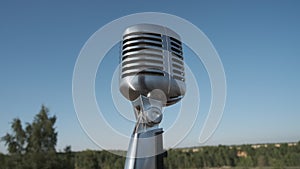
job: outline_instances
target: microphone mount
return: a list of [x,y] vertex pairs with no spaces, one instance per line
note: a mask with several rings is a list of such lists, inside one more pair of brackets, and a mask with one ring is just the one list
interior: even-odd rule
[[150,97],[146,97],[141,95],[136,100],[132,101],[133,109],[134,107],[135,116],[137,121],[134,130],[132,134],[131,143],[128,150],[127,155],[126,163],[125,165],[125,169],[163,169],[163,161],[164,153],[163,155],[162,135],[163,131],[162,128],[159,128],[159,124],[162,119],[162,105],[163,105],[162,101],[154,99]]

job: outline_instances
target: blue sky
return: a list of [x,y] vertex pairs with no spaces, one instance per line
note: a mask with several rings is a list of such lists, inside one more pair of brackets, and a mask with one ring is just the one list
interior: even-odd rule
[[[222,120],[217,130],[207,144],[233,144],[296,141],[300,141],[300,109],[299,105],[300,97],[300,81],[299,77],[300,69],[300,21],[299,1],[198,1],[185,2],[137,1],[128,2],[108,1],[104,3],[97,1],[0,1],[0,8],[0,107],[0,136],[10,131],[10,123],[14,117],[18,117],[24,122],[31,122],[35,114],[39,111],[41,104],[45,104],[58,118],[56,126],[59,133],[57,149],[62,149],[67,145],[71,145],[73,150],[99,149],[87,136],[81,128],[76,116],[72,100],[72,78],[73,70],[78,54],[89,37],[96,31],[110,21],[129,14],[140,12],[163,12],[179,16],[193,23],[205,33],[214,45],[218,52],[223,63],[227,80],[227,102]],[[209,81],[202,64],[188,49],[184,50],[191,56],[185,56],[187,62],[197,78],[201,90],[201,108],[194,128],[180,146],[189,146],[198,145],[198,134],[209,105]],[[97,76],[96,88],[99,105],[104,105],[103,110],[114,111],[113,106],[105,103],[101,90],[105,89],[105,85],[110,85],[110,80],[108,75],[101,77],[104,72],[112,73],[119,57],[117,49],[112,49],[100,66]],[[126,134],[132,132],[129,124],[128,129],[118,122],[112,122]],[[174,116],[166,111],[164,126],[168,127],[170,122]],[[165,109],[167,111],[177,110],[178,105]],[[5,147],[1,142],[0,152],[5,152]],[[118,140],[111,140],[114,144],[119,145]],[[108,83],[101,84],[102,78]],[[106,114],[107,119],[114,117]]]

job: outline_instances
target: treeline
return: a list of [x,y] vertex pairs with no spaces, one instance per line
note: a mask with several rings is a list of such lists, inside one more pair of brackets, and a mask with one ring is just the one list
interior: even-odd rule
[[168,157],[164,161],[165,169],[186,168],[200,168],[239,167],[243,168],[262,167],[271,167],[277,169],[281,169],[287,167],[296,166],[300,167],[300,142],[293,144],[284,143],[280,144],[268,144],[255,146],[251,145],[231,146],[225,146],[221,145],[217,146],[201,147],[192,148],[188,149],[176,149],[168,151]]
[[[198,169],[207,168],[234,167],[246,169],[257,167],[261,168],[266,167],[270,167],[274,169],[282,169],[288,167],[293,167],[297,166],[300,167],[300,141],[294,145],[290,146],[286,143],[278,144],[270,144],[254,149],[252,145],[230,146],[224,146],[222,145],[218,146],[198,147],[186,149],[176,149],[168,150],[167,156],[164,160],[164,169]],[[70,147],[66,147],[64,152],[56,153],[31,154],[17,155],[16,154],[6,155],[0,154],[0,169],[61,169],[124,169],[125,158],[106,151],[94,151],[90,150],[79,152],[72,152]]]
[[23,155],[18,154],[14,154],[6,155],[0,153],[0,169],[123,169],[125,162],[125,158],[111,153],[106,151],[96,151],[88,150],[80,152],[72,152],[67,150],[67,151],[55,153],[27,153]]
[[[125,158],[106,151],[94,151],[90,150],[79,152],[72,152],[71,147],[67,145],[63,152],[57,152],[55,148],[57,141],[57,134],[55,127],[56,117],[48,114],[49,110],[44,106],[42,106],[40,112],[36,115],[31,123],[27,123],[24,128],[20,119],[16,118],[11,124],[12,132],[5,135],[0,139],[6,144],[8,154],[0,154],[0,169],[124,169]],[[168,150],[167,156],[164,160],[164,169],[196,169],[222,167],[241,167],[245,169],[255,167],[271,167],[275,169],[282,169],[291,166],[300,166],[300,142],[292,144],[285,143],[279,144],[253,145],[229,146],[211,146]]]

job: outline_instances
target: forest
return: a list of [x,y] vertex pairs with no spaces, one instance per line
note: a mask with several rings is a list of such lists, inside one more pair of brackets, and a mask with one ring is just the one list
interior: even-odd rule
[[[36,115],[31,123],[26,123],[25,127],[22,126],[22,121],[17,118],[13,119],[11,126],[11,132],[1,137],[1,141],[5,143],[7,150],[7,154],[0,153],[0,169],[122,169],[124,166],[125,158],[111,153],[107,151],[103,151],[87,150],[79,152],[73,152],[70,146],[66,146],[62,152],[56,152],[57,137],[58,133],[55,128],[56,116],[50,116],[49,111],[46,107],[42,105],[40,112]],[[164,159],[164,169],[180,169],[225,168],[239,168],[243,169],[256,168],[270,168],[274,169],[295,168],[300,168],[300,141],[292,143],[276,143],[248,145],[225,145],[197,147],[171,149],[167,150],[166,156]]]

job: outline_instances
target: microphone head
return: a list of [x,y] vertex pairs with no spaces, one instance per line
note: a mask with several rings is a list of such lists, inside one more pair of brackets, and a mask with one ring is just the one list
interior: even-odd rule
[[138,24],[127,28],[123,34],[121,59],[120,82],[119,80],[120,90],[124,97],[131,101],[135,100],[140,96],[148,97],[162,102],[164,107],[178,102],[184,95],[186,90],[185,81],[183,56],[181,39],[179,35],[170,29],[162,26],[150,24]]

